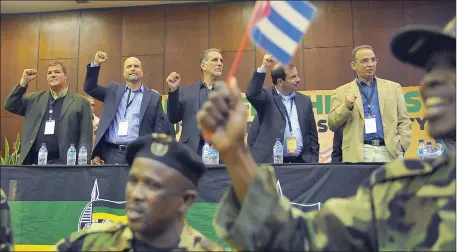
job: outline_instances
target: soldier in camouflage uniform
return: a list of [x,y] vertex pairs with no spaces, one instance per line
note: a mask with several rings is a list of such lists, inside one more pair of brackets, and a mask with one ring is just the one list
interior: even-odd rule
[[[197,115],[199,126],[202,131],[218,149],[232,179],[233,187],[223,196],[214,224],[218,235],[239,250],[258,251],[330,251],[386,251],[424,250],[445,251],[456,250],[455,228],[456,222],[456,177],[455,152],[450,155],[423,162],[398,160],[387,164],[374,172],[370,178],[359,188],[355,196],[344,199],[329,199],[320,211],[309,213],[304,213],[293,207],[288,200],[276,192],[276,180],[273,168],[268,165],[257,167],[244,142],[246,110],[241,99],[236,80],[232,79],[228,88],[217,85],[216,92],[212,94]],[[421,85],[421,93],[427,109],[426,116],[429,120],[429,134],[435,138],[448,138],[455,139],[456,121],[455,18],[443,31],[425,28],[408,28],[399,34],[392,42],[392,49],[395,56],[401,60],[426,69],[427,73]]]
[[205,169],[200,157],[192,150],[184,144],[176,142],[172,137],[162,134],[153,134],[149,136],[141,137],[128,145],[126,153],[127,162],[131,167],[126,188],[126,210],[129,224],[103,223],[73,234],[57,243],[56,247],[58,251],[192,251],[223,251],[223,247],[210,241],[186,223],[185,218],[188,209],[197,197],[196,187],[199,180],[204,173]]
[[0,188],[1,193],[0,204],[0,225],[1,223],[0,232],[0,250],[1,252],[8,251],[13,251],[13,236],[11,220],[9,208],[6,195],[5,195],[4,191]]

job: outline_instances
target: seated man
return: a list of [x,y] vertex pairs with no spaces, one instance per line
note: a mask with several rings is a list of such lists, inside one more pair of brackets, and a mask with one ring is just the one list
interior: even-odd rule
[[206,239],[202,234],[195,230],[186,223],[185,218],[188,209],[197,197],[197,183],[204,173],[205,169],[200,157],[192,150],[184,144],[178,142],[168,135],[155,133],[151,135],[140,137],[128,145],[126,153],[126,161],[131,167],[126,187],[126,207],[128,220],[127,224],[106,223],[97,225],[72,234],[67,238],[63,239],[56,244],[57,251],[186,251],[223,251],[222,247]]
[[[223,197],[214,223],[217,235],[239,250],[252,251],[444,251],[456,251],[456,166],[455,153],[427,161],[398,160],[390,163],[375,171],[372,175],[358,190],[355,196],[344,199],[329,199],[318,212],[304,213],[293,207],[286,198],[277,193],[275,176],[273,168],[267,165],[257,168],[253,158],[244,142],[246,110],[236,81],[231,80],[229,92],[225,86],[215,92],[203,106],[197,117],[200,128],[204,134],[216,147],[225,163],[232,180],[233,185]],[[426,69],[427,73],[421,85],[421,92],[426,108],[425,116],[430,120],[429,135],[435,138],[456,138],[456,61],[455,18],[442,33],[435,29],[417,28],[408,28],[394,38],[392,48],[394,55],[401,60]]]

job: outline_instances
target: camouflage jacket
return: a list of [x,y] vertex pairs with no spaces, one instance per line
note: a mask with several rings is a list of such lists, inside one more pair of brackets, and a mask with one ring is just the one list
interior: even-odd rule
[[[56,244],[55,251],[134,251],[134,247],[133,243],[134,237],[132,231],[126,224],[108,223],[103,223],[91,227],[78,232],[72,233],[69,237],[62,239]],[[185,225],[180,237],[178,247],[171,250],[182,251],[223,251],[224,248],[213,242],[208,240],[199,232],[187,225]],[[151,250],[150,246],[143,249],[144,250]]]
[[424,163],[417,161],[394,161],[375,171],[367,181],[360,186],[355,196],[343,199],[329,199],[320,210],[306,214],[293,207],[287,199],[276,192],[276,180],[273,168],[269,166],[259,167],[256,177],[241,205],[235,195],[232,189],[225,193],[221,200],[221,204],[214,221],[214,226],[218,235],[238,250],[261,251],[267,250],[280,251],[389,251],[424,250],[445,251],[456,250],[455,228],[456,218],[456,181],[455,154],[451,157],[447,156]]
[[0,206],[0,226],[1,224],[0,231],[0,250],[1,252],[8,251],[13,251],[13,236],[11,220],[9,208],[6,195],[2,189],[0,189],[1,193]]

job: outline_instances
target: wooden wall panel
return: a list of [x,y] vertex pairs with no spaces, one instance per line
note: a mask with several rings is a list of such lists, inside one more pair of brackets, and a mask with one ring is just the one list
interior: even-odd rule
[[0,133],[1,137],[0,142],[0,148],[3,157],[3,154],[5,138],[7,139],[10,146],[10,154],[13,148],[13,144],[15,141],[18,134],[22,135],[23,126],[24,122],[24,118],[23,117],[19,117],[7,118],[3,117],[2,119],[1,117],[0,128]]
[[[244,51],[242,58],[238,67],[235,75],[237,79],[241,92],[245,92],[248,84],[249,80],[252,76],[253,71],[256,69],[255,64],[255,51]],[[232,65],[235,58],[236,52],[223,52],[222,55],[224,60],[223,79],[225,82],[230,70]]]
[[[4,108],[4,103],[7,96],[13,88],[19,84],[24,69],[31,68],[37,68],[39,31],[39,24],[40,20],[38,15],[28,15],[26,16],[9,16],[1,18],[1,70],[0,78],[1,82],[0,87],[1,92],[0,97],[1,108],[0,111],[1,117],[18,117],[18,116],[8,112]],[[32,92],[36,90],[36,82],[35,80],[29,83],[28,92]]]
[[164,8],[142,8],[140,9],[128,9],[123,11],[122,26],[122,56],[141,55],[160,54],[164,54]]
[[353,71],[350,67],[352,47],[334,47],[332,48],[322,48],[304,49],[304,55],[305,75],[304,73],[305,90],[331,90],[351,81],[354,77]]
[[[210,5],[210,47],[214,47],[219,49],[222,51],[230,51],[237,52],[253,10],[255,3],[256,2],[248,1],[246,2],[242,2],[227,4],[214,4]],[[245,50],[254,50],[255,46],[250,40],[246,46]]]
[[352,46],[353,43],[352,38],[352,26],[351,5],[351,1],[314,1],[310,2],[318,9],[317,15],[311,24],[308,31],[305,35],[303,41],[304,48],[326,47],[341,46]]
[[[95,11],[82,11],[81,16],[81,23],[80,34],[81,38],[79,48],[78,71],[78,92],[85,95],[87,94],[83,91],[83,86],[87,69],[87,65],[94,60],[95,54],[98,51],[105,51],[108,55],[108,61],[102,65],[102,69],[100,70],[99,83],[102,85],[106,85],[112,82],[120,82],[122,74],[121,51],[121,36],[122,14],[120,10],[99,10]],[[102,105],[100,102],[96,101],[96,108],[95,112],[97,115],[101,115]]]
[[182,80],[181,85],[188,85],[194,83],[202,78],[200,69],[199,60],[200,54],[209,47],[209,28],[208,5],[200,5],[196,6],[179,6],[166,8],[165,63],[164,77],[166,78],[171,72],[176,72],[181,75]]
[[78,58],[79,23],[80,13],[78,12],[61,12],[63,13],[43,14],[41,16],[40,30],[39,57],[41,59],[73,58]]
[[390,49],[390,42],[394,33],[404,26],[404,14],[403,5],[405,1],[353,1],[354,35],[354,47],[365,44],[371,45],[374,49],[374,51],[379,60],[377,67],[376,75],[382,78],[398,82],[403,86],[409,86],[408,77],[404,74],[406,70],[406,66],[399,63],[393,56]]
[[[159,92],[159,93],[163,94],[164,90],[163,64],[163,55],[150,55],[146,56],[135,56],[141,61],[144,75],[143,80],[144,85]],[[123,62],[129,57],[123,57]]]
[[[67,70],[67,84],[69,88],[70,91],[76,92],[77,77],[78,73],[77,68],[77,59],[58,59],[56,60],[61,62],[66,66]],[[53,61],[55,60],[53,59],[51,60],[39,60],[38,69],[37,68],[38,73],[37,78],[37,90],[42,91],[47,90],[49,89],[49,85],[47,81],[47,74],[48,64]],[[82,93],[80,94],[84,95],[86,94]]]

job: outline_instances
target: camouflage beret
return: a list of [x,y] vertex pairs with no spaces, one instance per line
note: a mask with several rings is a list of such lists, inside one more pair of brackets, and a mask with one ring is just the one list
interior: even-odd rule
[[126,160],[130,167],[131,166],[135,157],[144,157],[152,159],[162,163],[179,172],[186,177],[196,185],[205,172],[205,167],[200,156],[193,150],[185,144],[178,142],[171,136],[164,134],[153,133],[153,134],[137,138],[127,146],[126,155]]

